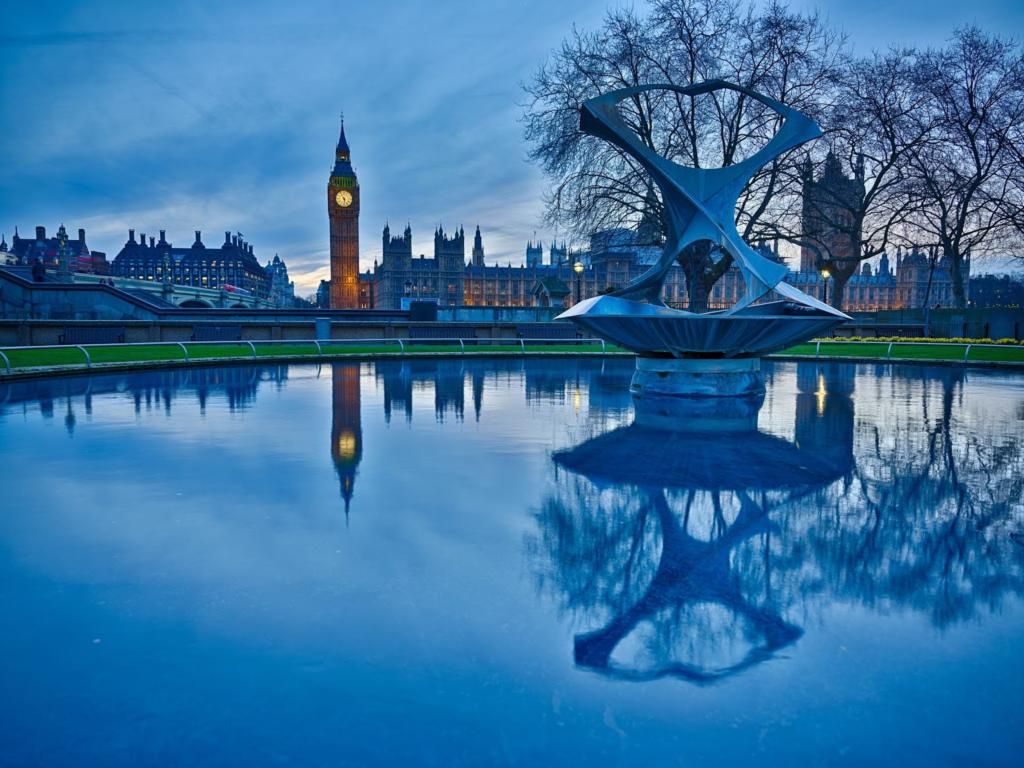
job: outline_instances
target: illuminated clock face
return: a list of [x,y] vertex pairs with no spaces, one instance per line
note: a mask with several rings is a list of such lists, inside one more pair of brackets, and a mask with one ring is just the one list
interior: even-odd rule
[[335,198],[337,205],[344,208],[350,206],[353,201],[352,193],[346,190],[337,191]]

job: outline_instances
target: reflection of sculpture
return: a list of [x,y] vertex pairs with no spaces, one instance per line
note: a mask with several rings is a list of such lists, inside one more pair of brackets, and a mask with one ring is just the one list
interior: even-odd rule
[[[648,85],[617,90],[586,101],[581,108],[580,130],[616,145],[640,163],[659,187],[664,204],[667,238],[662,256],[654,266],[622,290],[583,301],[560,315],[605,338],[645,356],[686,356],[751,357],[781,349],[820,333],[850,318],[782,281],[787,268],[758,254],[741,239],[734,222],[735,204],[745,185],[761,167],[788,150],[820,135],[820,129],[809,117],[774,100],[737,85],[717,80],[686,87],[670,85]],[[778,113],[784,120],[779,130],[766,145],[746,159],[727,167],[703,169],[681,166],[655,153],[628,127],[617,109],[622,101],[650,91],[671,91],[684,96],[696,96],[726,89],[736,91]],[[670,309],[660,299],[662,284],[673,263],[689,245],[708,239],[733,257],[742,274],[746,293],[732,309],[702,314]],[[773,290],[782,301],[754,304]]]
[[[769,542],[779,529],[768,515],[770,508],[813,492],[850,472],[852,455],[848,448],[823,454],[809,433],[806,442],[794,443],[753,430],[742,433],[663,431],[635,422],[554,454],[555,465],[575,475],[571,497],[548,500],[541,515],[542,539],[552,557],[570,607],[603,615],[602,627],[575,636],[575,663],[585,668],[622,679],[643,680],[671,676],[703,685],[738,673],[768,659],[800,637],[803,631],[783,618],[780,600],[771,594]],[[852,445],[852,411],[836,396],[829,403],[830,415],[851,424],[827,430],[830,440],[841,434]],[[717,658],[724,648],[745,645],[738,657]],[[685,644],[691,656],[716,658],[677,658],[678,645]],[[703,403],[676,400],[678,408],[705,407]],[[682,413],[679,422],[690,425],[694,420]]]
[[[540,507],[537,536],[527,539],[540,585],[585,630],[575,636],[575,659],[581,667],[620,678],[641,680],[666,674],[702,684],[736,674],[768,658],[794,639],[795,622],[834,602],[859,604],[869,610],[915,612],[941,628],[1000,612],[1008,596],[1024,596],[1024,549],[1013,537],[1024,530],[1024,461],[1015,414],[1019,397],[985,398],[984,373],[967,393],[972,410],[957,410],[968,386],[963,370],[938,367],[889,367],[873,374],[866,365],[771,365],[773,387],[759,421],[793,436],[790,440],[759,432],[690,434],[652,429],[638,422],[648,397],[637,401],[638,423],[612,430],[554,455],[555,491]],[[675,398],[677,408],[707,407],[709,402]],[[854,414],[854,389],[861,392]]]

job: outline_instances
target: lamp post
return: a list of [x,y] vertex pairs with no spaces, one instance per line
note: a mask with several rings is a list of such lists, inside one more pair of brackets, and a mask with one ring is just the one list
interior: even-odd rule
[[831,275],[831,274],[828,268],[823,268],[820,273],[823,280],[823,303],[828,304],[828,281]]
[[576,287],[577,303],[582,300],[581,283],[581,276],[584,270],[584,266],[581,261],[577,260],[573,266],[573,270],[576,276]]

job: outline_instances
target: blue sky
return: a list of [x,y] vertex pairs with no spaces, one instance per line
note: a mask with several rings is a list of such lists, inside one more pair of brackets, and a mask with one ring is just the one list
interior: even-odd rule
[[[116,255],[130,227],[153,234],[163,228],[175,244],[191,244],[193,230],[202,229],[207,244],[219,244],[225,230],[241,231],[264,262],[278,252],[287,262],[300,294],[310,293],[327,273],[326,183],[342,108],[362,192],[361,255],[364,268],[379,256],[381,227],[413,225],[415,252],[431,253],[433,227],[482,226],[488,261],[520,263],[525,242],[535,232],[547,242],[553,234],[540,226],[543,178],[527,161],[519,117],[524,99],[521,86],[575,24],[585,29],[598,25],[609,4],[603,0],[499,0],[426,3],[397,0],[370,2],[8,2],[0,10],[0,88],[4,124],[0,151],[0,233],[31,232],[34,225],[86,227],[90,246]],[[859,52],[896,43],[939,44],[958,24],[974,23],[1007,33],[1024,30],[1024,4],[997,0],[818,3],[799,1],[795,7],[817,7],[848,34]]]

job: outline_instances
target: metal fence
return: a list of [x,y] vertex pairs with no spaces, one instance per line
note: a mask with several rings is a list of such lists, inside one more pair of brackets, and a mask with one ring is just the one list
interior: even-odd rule
[[[415,351],[464,355],[508,350],[523,354],[541,351],[537,347],[591,347],[596,354],[614,354],[626,351],[598,339],[524,338],[424,339],[380,338],[357,338],[332,340],[295,340],[154,342],[0,347],[0,372],[11,374],[17,369],[113,367],[143,363],[203,362],[284,358],[326,358],[366,354],[404,355]],[[1020,351],[1020,362],[1024,363],[1024,349],[1018,346],[980,343],[817,340],[799,345],[781,354],[794,357],[819,358],[857,358],[887,361],[907,360],[961,362],[991,362],[992,358],[971,358],[972,350],[989,350]],[[69,350],[81,356],[79,360],[66,360],[56,363],[26,363],[24,358],[45,350]],[[127,358],[108,355],[108,351],[131,349],[166,351],[170,354],[146,355]],[[934,349],[937,355],[902,357],[900,350],[908,347]],[[845,347],[843,354],[829,354],[829,346]],[[864,354],[844,354],[852,347],[861,347]],[[798,347],[813,348],[813,352],[796,352]]]
[[[531,338],[418,339],[388,338],[355,338],[333,340],[269,340],[154,342],[54,345],[0,347],[0,361],[9,375],[16,368],[51,367],[47,366],[13,365],[7,352],[17,357],[45,350],[73,350],[81,354],[81,361],[55,364],[60,366],[81,365],[90,370],[94,365],[110,365],[151,362],[201,362],[240,359],[258,360],[277,357],[300,358],[305,357],[316,358],[368,353],[379,354],[383,351],[374,347],[394,348],[382,352],[400,355],[418,349],[433,352],[442,351],[463,354],[477,352],[493,352],[497,348],[509,348],[522,354],[537,350],[526,347],[549,346],[593,347],[602,354],[616,350],[601,339]],[[132,349],[178,351],[180,355],[112,360],[104,359],[103,350]],[[275,354],[275,348],[291,347],[285,354]],[[221,354],[208,354],[215,351]]]

